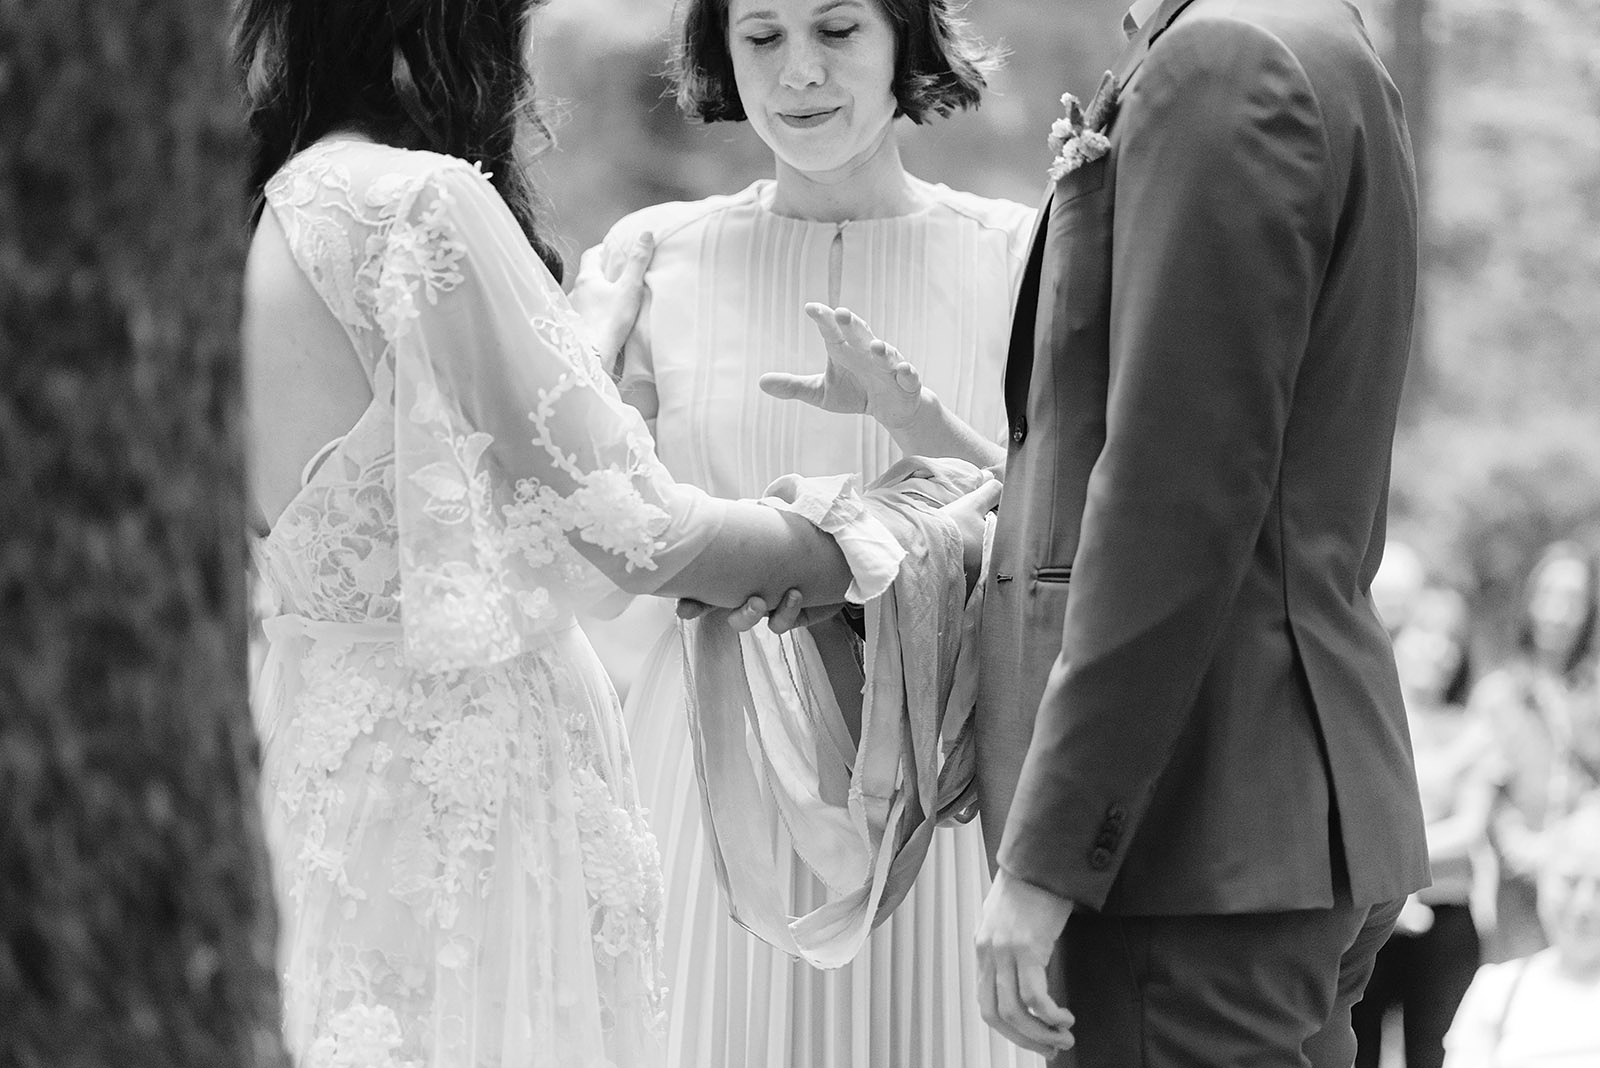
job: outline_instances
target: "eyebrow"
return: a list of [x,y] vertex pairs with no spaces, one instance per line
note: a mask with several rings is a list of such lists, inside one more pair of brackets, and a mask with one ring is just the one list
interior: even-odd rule
[[[825,14],[841,7],[864,7],[862,0],[831,0],[816,9],[812,14],[815,16]],[[734,23],[737,24],[752,20],[769,20],[776,19],[776,13],[769,10],[746,12]]]

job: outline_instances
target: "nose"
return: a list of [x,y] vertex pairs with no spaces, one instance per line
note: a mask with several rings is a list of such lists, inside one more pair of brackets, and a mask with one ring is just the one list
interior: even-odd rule
[[784,61],[780,76],[780,82],[786,88],[793,90],[802,89],[822,84],[826,77],[824,60],[820,49],[816,43],[807,39],[792,40],[785,52]]

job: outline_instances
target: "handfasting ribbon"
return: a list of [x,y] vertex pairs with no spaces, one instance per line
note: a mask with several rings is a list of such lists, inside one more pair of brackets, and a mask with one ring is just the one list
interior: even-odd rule
[[[958,802],[960,814],[970,819],[970,708],[953,705],[975,697],[975,681],[956,682],[962,670],[975,675],[975,663],[959,654],[976,627],[976,604],[965,597],[960,533],[936,508],[986,481],[987,474],[959,461],[909,460],[895,466],[856,505],[827,501],[828,494],[855,494],[852,485],[834,480],[785,480],[780,490],[841,544],[864,589],[888,587],[866,606],[865,674],[848,658],[825,655],[841,641],[856,641],[839,618],[781,639],[734,634],[722,613],[707,614],[683,627],[691,732],[705,822],[714,865],[734,919],[760,938],[820,968],[838,967],[852,960],[873,929],[903,899],[923,862],[936,822]],[[774,826],[783,824],[796,854],[830,891],[824,904],[801,916],[792,916],[790,887],[781,883]],[[885,584],[883,552],[864,562],[851,546],[875,542],[878,529],[892,531],[901,551]],[[863,686],[859,728],[850,721],[839,697]],[[846,764],[848,787],[841,798],[834,764]],[[859,537],[840,537],[828,527],[843,524]]]

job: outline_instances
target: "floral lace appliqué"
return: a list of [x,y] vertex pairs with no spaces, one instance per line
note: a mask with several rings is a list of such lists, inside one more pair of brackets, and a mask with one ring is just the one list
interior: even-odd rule
[[306,1068],[421,1068],[421,1061],[402,1060],[397,1054],[404,1040],[399,1020],[394,1011],[386,1006],[357,1003],[335,1014],[328,1021],[325,1032],[313,1043],[306,1057]]

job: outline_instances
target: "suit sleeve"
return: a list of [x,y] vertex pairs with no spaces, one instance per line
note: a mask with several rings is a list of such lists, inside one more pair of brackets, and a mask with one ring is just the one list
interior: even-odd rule
[[1101,908],[1187,719],[1276,492],[1286,421],[1333,232],[1328,151],[1319,108],[1303,68],[1280,42],[1252,26],[1222,19],[1178,21],[1156,44],[1129,88],[1113,131],[1116,171],[1106,442],[1090,477],[1059,656],[1048,683],[998,859],[1008,873],[1090,907]]

